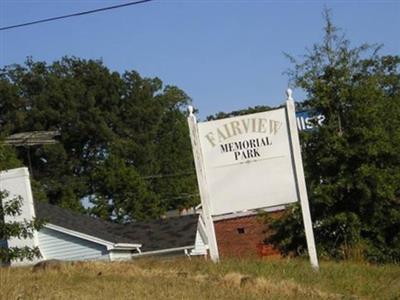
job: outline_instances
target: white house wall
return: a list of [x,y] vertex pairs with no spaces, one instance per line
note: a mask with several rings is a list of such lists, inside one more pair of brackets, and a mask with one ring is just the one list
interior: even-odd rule
[[105,246],[69,235],[47,228],[43,228],[38,232],[39,244],[39,248],[44,259],[75,260],[98,260],[100,259],[109,260],[109,254],[107,249]]
[[110,252],[109,256],[111,261],[128,260],[132,259],[132,251],[128,250],[110,250]]
[[[27,168],[18,168],[0,172],[0,191],[8,191],[8,196],[1,201],[0,205],[4,205],[4,203],[19,196],[22,200],[19,214],[15,215],[4,215],[4,221],[6,223],[31,221],[35,218],[35,214],[32,193],[29,178],[29,173]],[[7,242],[9,248],[14,247],[21,248],[26,246],[30,247],[34,247],[38,246],[38,237],[36,231],[34,231],[32,236],[26,238],[10,237]],[[31,263],[27,260],[17,260],[12,262],[12,265],[22,265]]]
[[190,253],[190,255],[206,255],[207,253],[207,246],[198,228],[198,229],[196,232],[195,246],[194,248]]

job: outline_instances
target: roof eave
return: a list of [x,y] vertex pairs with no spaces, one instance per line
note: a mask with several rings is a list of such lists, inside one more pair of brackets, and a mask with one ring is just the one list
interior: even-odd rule
[[183,251],[195,248],[195,245],[190,245],[192,246],[186,246],[173,248],[161,249],[162,250],[144,251],[142,249],[142,252],[137,254],[133,254],[132,257],[135,257],[148,255],[161,254],[171,252]]
[[109,250],[138,250],[139,253],[140,251],[141,246],[142,248],[142,244],[128,243],[117,243],[113,245],[113,247]]
[[46,228],[54,230],[65,234],[79,238],[99,244],[103,245],[107,247],[107,250],[111,250],[113,249],[120,250],[137,249],[141,247],[142,245],[140,244],[132,243],[116,243],[104,240],[96,237],[63,227],[49,223],[48,223],[43,226]]

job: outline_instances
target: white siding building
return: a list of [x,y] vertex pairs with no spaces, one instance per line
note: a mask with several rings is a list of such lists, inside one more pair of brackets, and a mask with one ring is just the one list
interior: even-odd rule
[[[0,239],[0,247],[19,247],[23,246],[38,247],[42,256],[41,260],[57,259],[62,260],[125,260],[144,255],[206,255],[205,241],[200,220],[198,215],[190,215],[173,218],[127,224],[116,224],[92,217],[74,212],[46,203],[33,203],[29,179],[29,174],[27,168],[20,168],[11,170],[0,172],[0,190],[8,190],[9,196],[3,202],[20,195],[23,199],[22,208],[22,214],[17,217],[5,216],[5,222],[31,220],[35,217],[45,221],[44,227],[31,238],[25,239],[12,238],[7,241]],[[36,263],[25,261],[12,261],[12,265]]]

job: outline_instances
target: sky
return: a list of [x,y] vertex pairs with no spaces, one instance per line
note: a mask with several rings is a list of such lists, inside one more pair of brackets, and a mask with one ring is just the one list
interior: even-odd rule
[[[89,59],[101,59],[107,67],[115,71],[135,70],[145,77],[159,77],[165,84],[178,86],[187,93],[200,113],[200,118],[222,111],[227,112],[257,105],[277,106],[284,102],[289,79],[283,72],[292,67],[284,52],[299,57],[322,39],[324,23],[322,13],[325,6],[331,9],[334,24],[342,29],[354,47],[366,42],[384,44],[381,54],[400,54],[400,1],[232,1],[183,1],[155,0],[150,2],[94,14],[8,30],[0,32],[0,67],[15,63],[22,64],[29,55],[36,61],[52,62],[66,55]],[[129,2],[122,0],[115,1],[69,0],[56,1],[14,0],[0,0],[0,27],[16,24]],[[294,89],[294,100],[301,101],[305,96],[304,92]]]

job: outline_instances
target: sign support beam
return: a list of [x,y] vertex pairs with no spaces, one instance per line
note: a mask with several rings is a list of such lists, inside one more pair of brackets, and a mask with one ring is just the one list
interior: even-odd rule
[[200,143],[197,125],[197,121],[195,116],[193,113],[193,107],[189,105],[188,109],[189,113],[188,122],[195,165],[197,178],[201,200],[202,206],[202,217],[206,228],[207,240],[209,249],[210,257],[213,262],[219,262],[219,255],[215,232],[214,224],[211,213],[209,195],[208,191],[206,178],[204,170],[204,163]]
[[318,269],[319,267],[313,231],[308,199],[303,166],[297,125],[296,123],[295,104],[292,95],[292,90],[287,88],[286,95],[287,93],[286,109],[291,145],[293,153],[293,162],[296,180],[297,182],[297,190],[300,201],[305,232],[309,256],[311,264],[314,269]]

